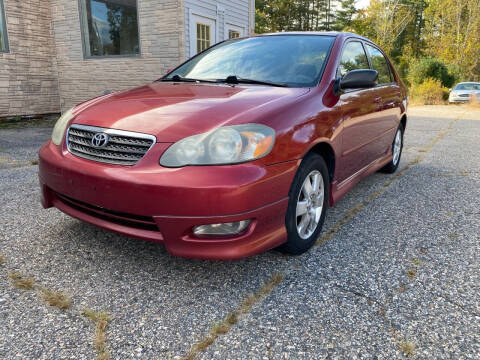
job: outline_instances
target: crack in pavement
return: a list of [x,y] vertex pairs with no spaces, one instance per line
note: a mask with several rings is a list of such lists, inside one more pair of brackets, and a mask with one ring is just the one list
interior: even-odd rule
[[480,312],[474,310],[469,307],[454,301],[448,296],[441,293],[435,292],[434,294],[438,297],[442,298],[444,300],[454,306],[469,314],[480,318]]

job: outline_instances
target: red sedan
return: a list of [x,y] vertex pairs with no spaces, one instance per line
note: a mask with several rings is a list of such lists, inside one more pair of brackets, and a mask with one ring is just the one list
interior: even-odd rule
[[217,44],[187,61],[157,81],[136,89],[105,95],[83,103],[64,113],[55,126],[51,139],[40,150],[39,176],[42,192],[42,203],[45,208],[54,207],[78,219],[124,235],[164,243],[168,252],[178,256],[211,259],[236,259],[277,248],[289,254],[299,254],[308,250],[319,237],[328,207],[333,205],[362,178],[378,170],[393,173],[399,165],[406,122],[407,91],[391,63],[380,48],[366,38],[346,33],[283,33],[230,40]]

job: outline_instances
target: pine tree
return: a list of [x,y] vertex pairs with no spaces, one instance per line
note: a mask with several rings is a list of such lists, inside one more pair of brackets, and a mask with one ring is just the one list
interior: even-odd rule
[[351,28],[353,17],[358,11],[355,6],[355,0],[341,0],[339,3],[339,7],[335,14],[335,20],[334,29],[338,31],[348,30]]

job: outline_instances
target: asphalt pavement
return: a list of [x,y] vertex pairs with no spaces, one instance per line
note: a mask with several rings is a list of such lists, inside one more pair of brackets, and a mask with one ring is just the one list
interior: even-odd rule
[[[181,259],[168,255],[162,246],[117,235],[73,219],[55,209],[43,210],[39,202],[37,150],[50,135],[51,128],[0,129],[0,359],[147,359],[449,359],[480,359],[480,136],[480,113],[463,106],[432,106],[411,108],[405,136],[405,146],[399,171],[392,175],[377,173],[362,181],[334,207],[329,209],[323,231],[316,247],[303,256],[289,257],[275,251],[238,261],[222,262]],[[64,295],[71,303],[65,310],[45,297],[45,293]]]

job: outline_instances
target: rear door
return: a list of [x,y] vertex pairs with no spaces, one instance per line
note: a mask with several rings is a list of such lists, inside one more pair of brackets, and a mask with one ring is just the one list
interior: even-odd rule
[[[377,135],[376,128],[376,113],[379,109],[379,105],[375,89],[371,89],[349,90],[347,88],[341,96],[338,104],[342,109],[343,120],[344,127],[342,139],[342,165],[339,169],[339,174],[340,182],[350,177],[373,161],[376,155],[377,149],[374,141]],[[337,77],[343,77],[348,71],[360,69],[369,69],[369,63],[363,43],[357,39],[352,39],[347,42],[343,48],[340,62],[337,69]]]
[[372,119],[372,129],[377,135],[374,146],[375,148],[376,157],[381,157],[387,154],[390,150],[394,135],[398,126],[401,115],[401,105],[402,97],[401,90],[395,79],[389,62],[382,52],[376,47],[369,43],[365,43],[366,48],[372,68],[378,72],[378,84],[373,91],[374,97],[378,103],[379,108]]

